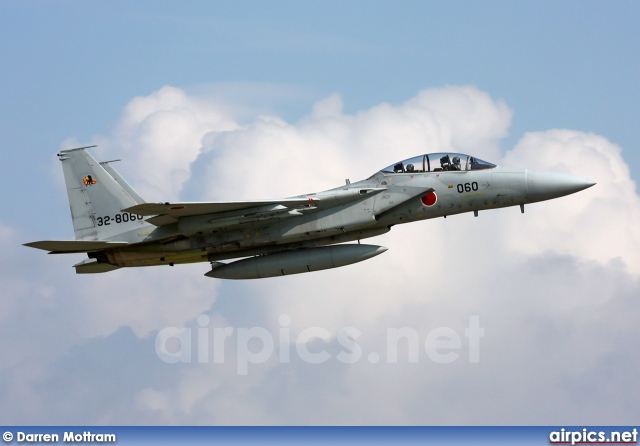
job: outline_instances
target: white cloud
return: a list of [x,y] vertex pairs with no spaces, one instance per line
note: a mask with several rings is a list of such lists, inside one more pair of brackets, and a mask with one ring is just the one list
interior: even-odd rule
[[201,199],[255,198],[258,192],[264,197],[287,196],[335,187],[343,182],[345,178],[362,179],[394,161],[428,151],[452,150],[466,152],[472,145],[477,156],[493,159],[498,155],[498,139],[506,135],[512,113],[504,103],[492,101],[488,95],[472,87],[425,90],[416,97],[398,106],[381,104],[353,115],[343,114],[341,96],[333,94],[315,104],[312,113],[296,124],[291,124],[276,116],[262,115],[257,119],[230,132],[212,132],[205,137],[202,155],[194,164],[199,171],[189,181],[201,191]]
[[[86,424],[94,423],[261,424],[484,424],[606,424],[631,422],[638,388],[634,374],[639,365],[633,353],[640,286],[638,222],[640,203],[619,148],[600,136],[565,129],[528,134],[499,161],[499,141],[509,129],[511,110],[474,86],[428,89],[400,105],[381,104],[353,115],[345,113],[338,93],[317,102],[309,115],[294,124],[275,114],[238,119],[239,106],[206,100],[170,86],[130,102],[113,134],[101,137],[106,158],[123,155],[122,169],[142,192],[158,199],[225,200],[287,196],[335,187],[347,178],[358,180],[395,161],[421,153],[453,149],[510,166],[561,171],[593,179],[598,185],[577,194],[528,207],[524,215],[516,208],[397,226],[390,233],[370,241],[391,248],[385,254],[361,263],[333,270],[257,281],[225,282],[203,278],[207,264],[122,271],[95,276],[72,276],[67,257],[18,253],[10,246],[16,230],[0,227],[1,248],[23,262],[7,266],[2,317],[13,323],[4,326],[2,352],[15,358],[0,371],[0,389],[5,389],[0,415],[11,422]],[[281,314],[289,314],[292,342],[303,329],[318,325],[334,336],[327,344],[314,344],[334,354],[342,350],[335,337],[343,326],[361,330],[362,359],[352,366],[333,359],[322,365],[304,364],[293,352],[290,364],[280,364],[276,355],[263,364],[250,364],[248,376],[237,375],[237,329],[263,326],[277,339]],[[224,364],[213,364],[212,337],[208,364],[165,364],[153,351],[156,331],[168,326],[198,328],[196,317],[205,311],[212,320],[207,328],[234,327]],[[444,325],[458,332],[462,342],[458,361],[440,365],[427,358],[423,343],[431,331]],[[419,363],[407,363],[407,349],[401,347],[398,364],[385,364],[386,329],[402,327],[414,328],[421,343]],[[471,315],[478,315],[485,330],[478,364],[469,363],[465,328]],[[104,378],[108,389],[90,410],[70,410],[69,404],[84,402],[78,390]],[[371,351],[382,355],[378,365],[367,362]],[[105,369],[84,369],[76,364],[99,364]],[[30,330],[25,337],[17,331],[23,324]],[[66,404],[57,400],[62,391],[68,393]],[[33,271],[50,270],[33,280]]]
[[504,158],[504,164],[550,171],[559,171],[596,181],[597,185],[582,193],[538,205],[539,209],[527,216],[527,227],[535,231],[536,237],[523,237],[514,229],[517,225],[510,225],[509,243],[512,248],[530,253],[539,253],[549,250],[606,263],[619,258],[633,274],[640,274],[640,219],[640,198],[637,194],[635,184],[630,175],[629,168],[622,157],[620,148],[599,135],[569,130],[548,130],[550,131],[526,134],[513,150],[508,152]]
[[134,98],[125,108],[122,117],[110,137],[96,139],[101,151],[109,156],[117,156],[127,160],[127,166],[122,169],[135,185],[141,195],[148,201],[160,201],[175,200],[183,185],[190,178],[190,165],[196,158],[200,151],[202,137],[209,132],[214,131],[222,132],[236,129],[238,124],[234,120],[232,114],[213,101],[189,96],[183,90],[170,86],[166,86],[148,96]]

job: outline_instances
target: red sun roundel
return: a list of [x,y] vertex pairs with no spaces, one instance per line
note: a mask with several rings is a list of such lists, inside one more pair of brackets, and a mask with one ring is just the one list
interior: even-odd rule
[[427,194],[421,198],[421,200],[424,206],[429,207],[433,206],[437,201],[437,197],[436,193],[432,191]]

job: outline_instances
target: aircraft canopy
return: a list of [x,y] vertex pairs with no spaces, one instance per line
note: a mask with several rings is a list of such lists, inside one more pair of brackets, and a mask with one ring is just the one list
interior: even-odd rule
[[472,156],[458,153],[444,153],[436,153],[420,155],[395,163],[383,169],[382,172],[387,173],[412,173],[448,171],[458,171],[481,170],[490,169],[496,167],[496,165]]

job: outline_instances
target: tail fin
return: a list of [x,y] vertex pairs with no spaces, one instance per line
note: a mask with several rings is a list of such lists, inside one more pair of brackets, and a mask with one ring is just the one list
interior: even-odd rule
[[142,217],[134,214],[124,213],[120,210],[145,202],[107,162],[99,163],[85,150],[92,146],[62,151],[57,155],[62,163],[76,240],[113,240],[135,242],[141,240],[136,231],[143,227],[149,226]]

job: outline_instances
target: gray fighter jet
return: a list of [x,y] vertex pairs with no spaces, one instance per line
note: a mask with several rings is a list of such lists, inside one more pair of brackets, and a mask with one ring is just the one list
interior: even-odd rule
[[[522,213],[526,204],[557,198],[594,186],[594,182],[565,174],[501,167],[469,155],[457,153],[435,153],[420,155],[390,165],[366,179],[321,192],[271,200],[216,202],[146,203],[114,169],[110,161],[98,163],[87,151],[92,146],[60,151],[58,157],[62,163],[76,240],[31,242],[24,245],[56,253],[87,253],[88,258],[74,265],[77,273],[102,273],[125,267],[169,265],[210,261],[212,269],[204,275],[214,278],[235,279],[263,278],[308,272],[343,266],[371,258],[387,250],[381,246],[360,244],[360,240],[386,233],[395,225],[469,212],[477,216],[479,211],[519,205]],[[226,264],[220,260],[245,258]],[[340,244],[358,240],[357,244]]]

